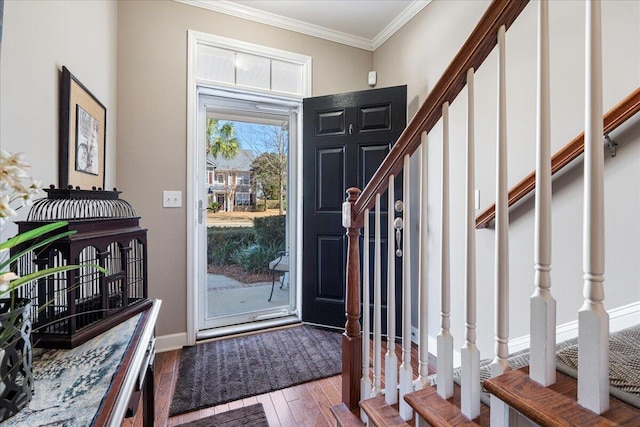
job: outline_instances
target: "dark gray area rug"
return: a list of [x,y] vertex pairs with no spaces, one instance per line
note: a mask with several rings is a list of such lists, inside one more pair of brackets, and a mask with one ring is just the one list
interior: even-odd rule
[[341,373],[341,333],[304,325],[296,327],[211,342],[182,349],[179,371],[170,411],[171,416],[225,403],[252,396],[335,375]]
[[178,425],[178,427],[239,427],[248,426],[255,427],[269,427],[269,425],[262,403],[252,405],[232,410],[194,421]]

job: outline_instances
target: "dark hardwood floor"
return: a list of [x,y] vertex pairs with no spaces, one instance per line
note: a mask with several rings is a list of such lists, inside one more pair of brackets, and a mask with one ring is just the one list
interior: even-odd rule
[[[175,426],[229,410],[258,403],[262,403],[271,427],[309,426],[318,427],[336,425],[329,408],[341,403],[341,375],[299,385],[284,389],[180,415],[169,417],[169,410],[178,372],[181,350],[175,350],[157,354],[154,367],[155,391],[155,423],[157,427]],[[142,427],[141,409],[135,416],[127,419],[123,422],[122,426]],[[418,366],[416,346],[412,350],[412,366]],[[399,346],[395,350],[401,360],[401,351]],[[383,344],[383,355],[387,347]]]

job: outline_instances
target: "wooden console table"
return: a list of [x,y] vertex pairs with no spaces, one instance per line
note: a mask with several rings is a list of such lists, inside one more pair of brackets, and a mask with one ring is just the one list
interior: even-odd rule
[[144,301],[145,305],[141,312],[97,336],[88,342],[70,350],[47,350],[34,357],[34,395],[28,406],[6,422],[8,426],[38,425],[54,423],[58,425],[109,427],[120,427],[125,417],[135,414],[141,400],[143,425],[149,427],[154,425],[154,390],[153,367],[155,352],[155,328],[162,300]]
[[155,355],[155,328],[162,300],[155,299],[148,309],[143,312],[142,318],[135,331],[129,346],[117,371],[113,378],[111,385],[99,413],[94,422],[94,426],[121,426],[123,419],[127,416],[131,416],[135,414],[140,397],[143,396],[143,426],[148,427],[154,426],[154,383],[153,366]]

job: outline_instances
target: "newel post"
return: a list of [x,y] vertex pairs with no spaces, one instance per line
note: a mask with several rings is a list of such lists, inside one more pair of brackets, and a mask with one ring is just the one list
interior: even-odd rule
[[360,328],[360,267],[359,240],[362,218],[353,218],[353,207],[360,193],[359,188],[349,188],[347,192],[348,196],[343,204],[342,217],[342,222],[346,230],[348,241],[345,302],[346,316],[345,332],[342,337],[342,393],[343,401],[351,411],[357,408],[360,398],[360,380],[362,369],[362,336]]

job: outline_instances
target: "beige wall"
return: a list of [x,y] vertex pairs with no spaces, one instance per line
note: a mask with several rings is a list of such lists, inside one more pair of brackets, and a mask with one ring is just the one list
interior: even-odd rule
[[149,230],[149,289],[151,297],[164,299],[164,303],[158,326],[159,336],[186,332],[186,268],[186,209],[162,209],[161,196],[163,190],[182,190],[186,201],[186,178],[191,171],[186,171],[186,90],[187,30],[194,30],[307,55],[313,57],[313,95],[321,95],[367,89],[367,73],[371,68],[374,55],[370,52],[251,22],[171,1],[120,1],[118,12],[118,143],[117,180],[126,198],[135,206]]
[[59,81],[63,65],[101,101],[107,109],[106,151],[106,188],[112,188],[116,182],[115,167],[116,145],[116,82],[117,4],[110,1],[94,1],[88,2],[66,1],[47,2],[41,1],[5,1],[0,66],[0,146],[5,150],[25,153],[28,162],[32,164],[32,175],[46,186],[53,184],[58,185],[58,135]]
[[[374,63],[381,85],[408,84],[409,114],[414,114],[488,5],[488,1],[443,1],[435,0],[374,53]],[[612,309],[640,300],[640,228],[636,225],[640,212],[640,194],[637,190],[640,183],[640,125],[636,117],[629,124],[612,135],[620,145],[618,157],[605,159],[606,191],[606,250],[605,307]],[[551,28],[552,106],[552,148],[554,152],[584,129],[584,3],[571,1],[550,1]],[[535,162],[535,113],[536,3],[532,1],[507,34],[507,93],[509,164],[509,184],[513,185],[533,169]],[[575,320],[582,301],[582,194],[581,161],[577,161],[572,168],[554,181],[553,230],[553,293],[558,300],[558,320],[560,324]],[[604,106],[605,112],[640,85],[640,2],[603,1]],[[462,92],[450,109],[452,261],[451,280],[454,298],[452,315],[457,349],[462,345],[464,338],[463,264],[464,152],[466,109],[466,91]],[[511,338],[528,334],[528,299],[533,292],[533,203],[530,199],[511,210],[510,247],[510,284]],[[496,56],[494,51],[476,74],[476,183],[481,192],[481,208],[485,207],[495,200]],[[479,345],[484,357],[493,352],[493,262],[494,229],[477,231],[477,264],[479,321]],[[440,195],[441,123],[429,135],[429,279],[431,283],[439,283]],[[437,335],[439,328],[439,291],[434,290],[430,301],[430,335]]]

